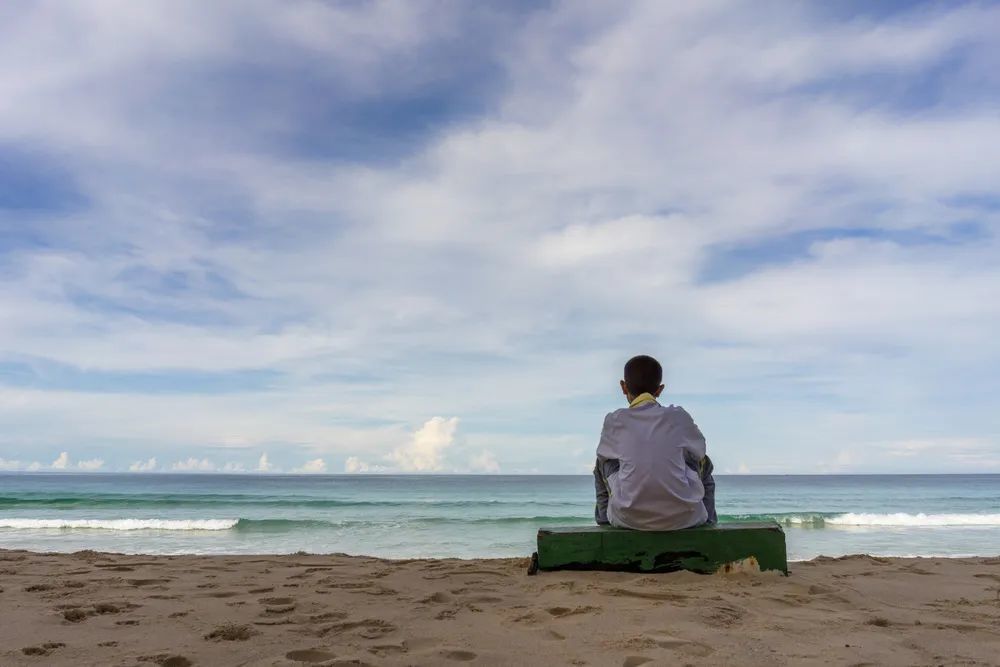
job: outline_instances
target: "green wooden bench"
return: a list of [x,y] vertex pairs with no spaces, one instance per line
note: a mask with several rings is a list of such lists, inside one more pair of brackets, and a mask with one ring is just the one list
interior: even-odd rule
[[732,568],[770,570],[788,573],[784,531],[777,522],[732,522],[668,532],[635,531],[604,526],[584,526],[541,528],[538,532],[538,550],[532,561],[532,570],[602,570],[648,572],[665,572],[688,570],[700,573],[711,573]]

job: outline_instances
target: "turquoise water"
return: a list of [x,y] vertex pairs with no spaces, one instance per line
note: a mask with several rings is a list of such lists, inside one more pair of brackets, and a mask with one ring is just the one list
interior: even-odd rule
[[[87,549],[133,553],[246,553],[335,552],[393,557],[475,557],[530,555],[538,526],[590,524],[593,510],[593,482],[589,476],[295,476],[120,474],[18,474],[0,474],[0,548],[63,551]],[[844,554],[959,556],[1000,554],[1000,475],[904,475],[896,476],[718,476],[718,509],[721,521],[773,518],[784,525],[791,559]]]

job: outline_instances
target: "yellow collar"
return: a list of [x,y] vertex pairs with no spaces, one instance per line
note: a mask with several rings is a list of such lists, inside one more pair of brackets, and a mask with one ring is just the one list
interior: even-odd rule
[[629,408],[633,408],[641,406],[651,402],[655,403],[656,399],[651,393],[645,392],[634,398],[629,404]]

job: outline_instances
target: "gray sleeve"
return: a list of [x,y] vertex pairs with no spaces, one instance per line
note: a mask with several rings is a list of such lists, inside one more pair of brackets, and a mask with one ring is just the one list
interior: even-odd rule
[[615,413],[613,412],[606,415],[597,450],[597,457],[610,460],[616,460],[621,458],[618,448],[616,433],[616,426]]
[[604,479],[600,459],[597,460],[594,470],[596,499],[595,510],[595,520],[597,524],[602,525],[610,524],[607,515],[607,511],[609,500],[609,492]]
[[610,490],[607,479],[612,463],[616,466],[618,457],[614,439],[614,413],[608,413],[605,418],[597,450],[597,458],[594,470],[596,499],[595,512],[595,519],[598,524],[608,524],[607,509],[610,497]]
[[680,444],[687,462],[691,462],[699,464],[706,456],[707,446],[705,438],[697,425],[688,412],[678,407],[681,419],[682,433]]

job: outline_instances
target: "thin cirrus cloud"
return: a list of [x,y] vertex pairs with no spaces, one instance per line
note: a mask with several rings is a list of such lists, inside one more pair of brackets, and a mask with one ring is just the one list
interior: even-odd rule
[[[84,4],[37,2],[0,8],[0,259],[0,469],[211,471],[577,472],[587,466],[603,414],[619,405],[615,389],[622,362],[634,352],[654,353],[666,363],[668,400],[686,405],[706,433],[718,470],[766,472],[1000,471],[1000,429],[992,399],[1000,358],[997,157],[982,148],[1000,142],[996,110],[1000,48],[992,33],[1000,8],[976,3],[818,6],[575,2],[527,6],[460,3],[336,4],[321,2]],[[74,462],[59,456],[80,442],[99,443]]]

